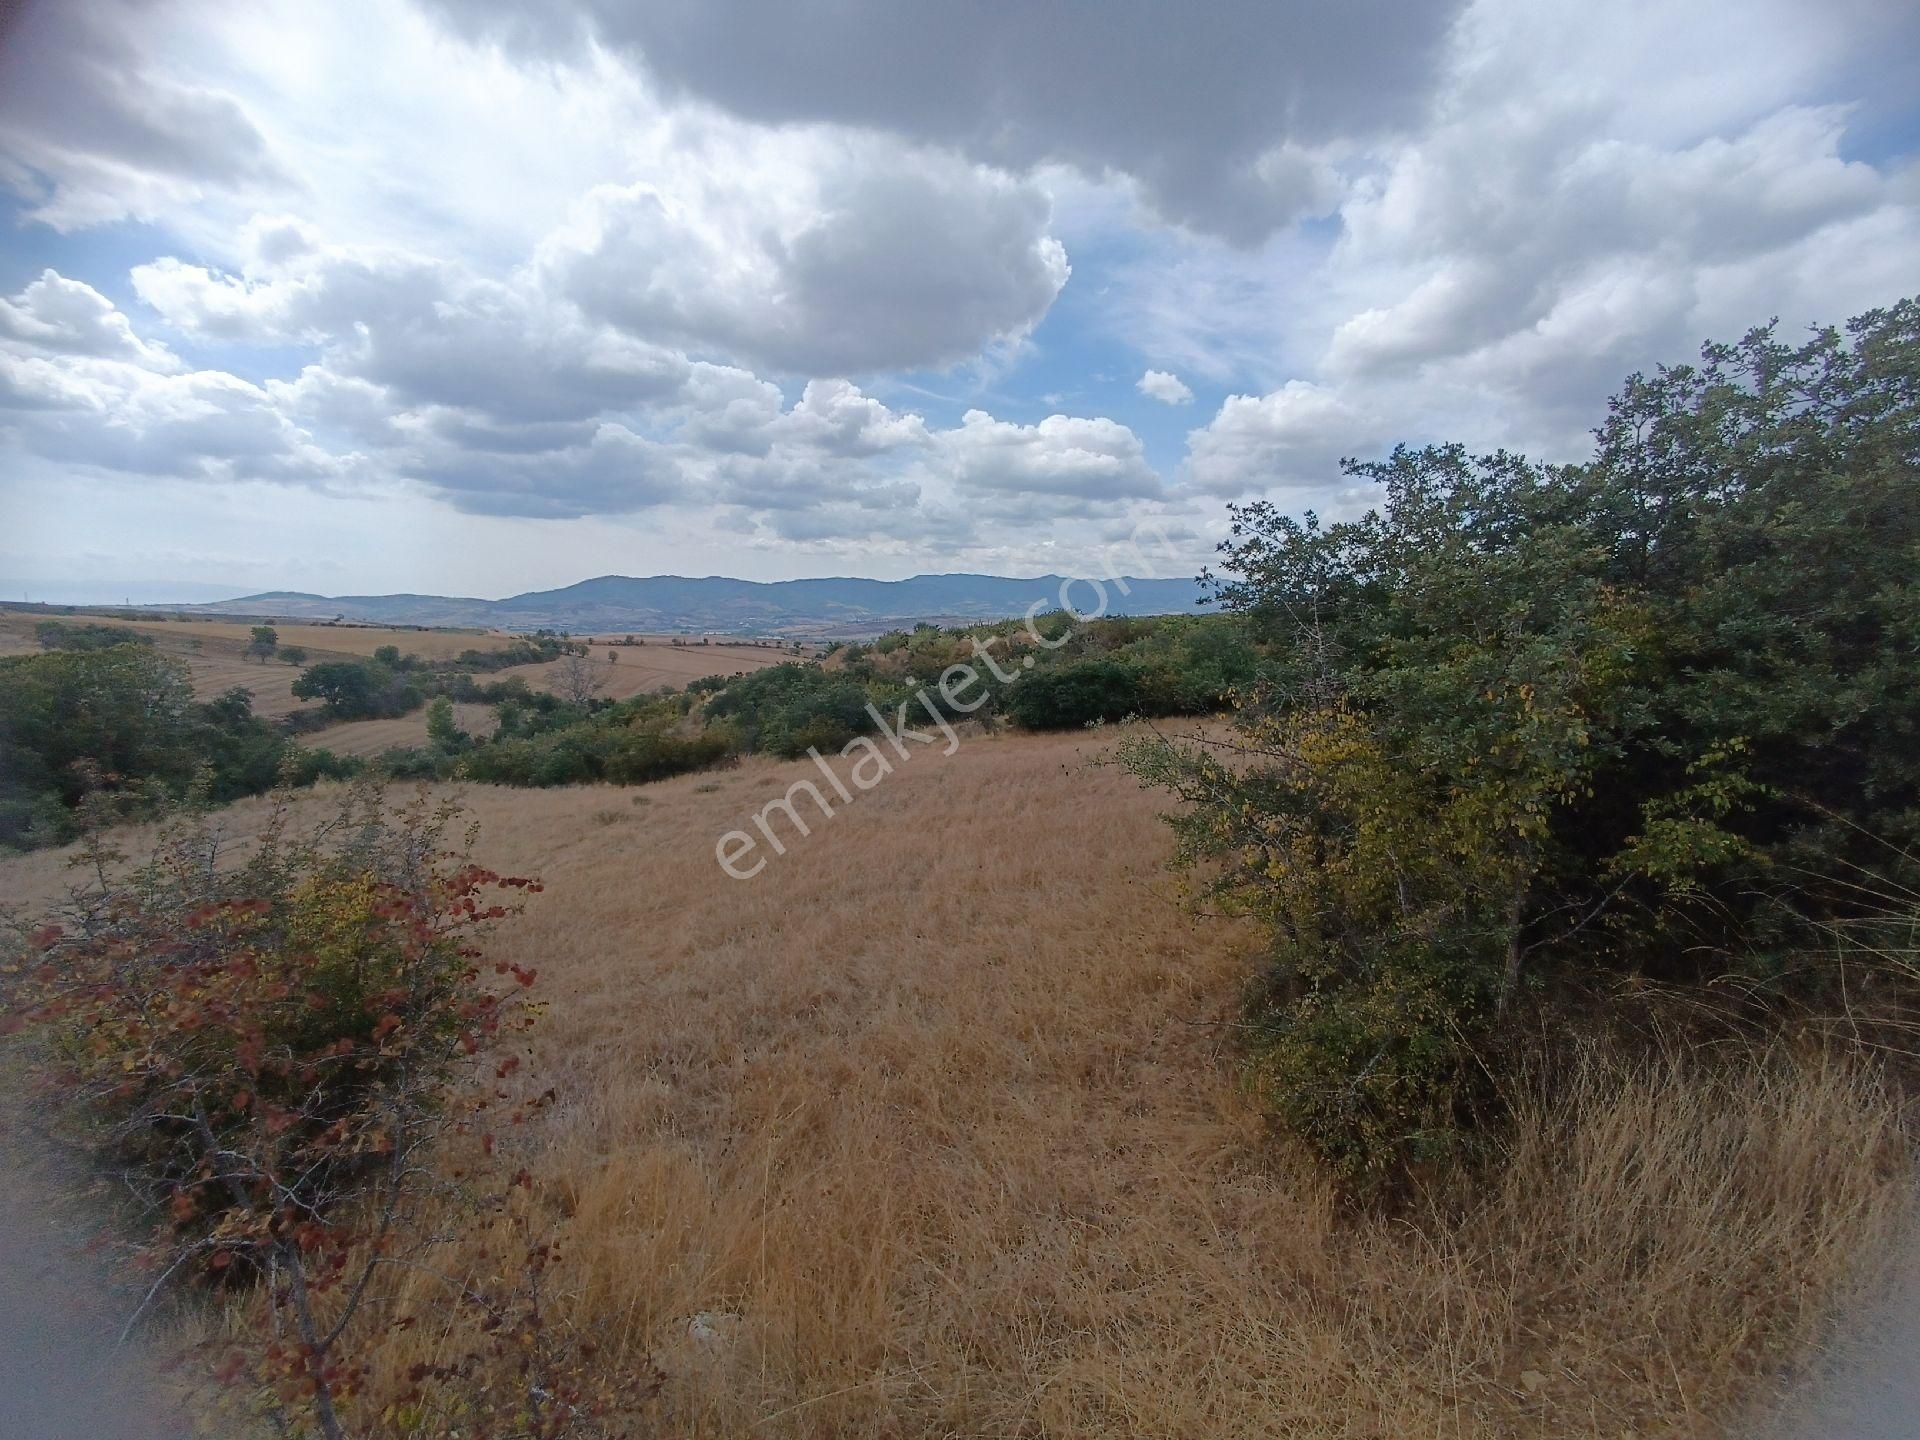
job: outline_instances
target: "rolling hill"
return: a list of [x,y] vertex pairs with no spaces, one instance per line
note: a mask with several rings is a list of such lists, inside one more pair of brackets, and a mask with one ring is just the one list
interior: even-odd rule
[[[496,600],[415,594],[329,596],[277,590],[180,609],[197,613],[347,620],[385,624],[479,627],[527,631],[545,627],[574,631],[672,631],[824,637],[854,637],[924,620],[961,621],[1001,619],[1025,614],[1031,606],[1057,607],[1065,580],[1056,574],[1024,578],[963,574],[920,575],[895,582],[847,577],[759,582],[724,577],[602,576],[557,589],[524,593]],[[1201,586],[1194,579],[1127,579],[1105,581],[1108,613],[1144,615],[1189,612],[1202,602]],[[1099,593],[1077,580],[1066,594],[1078,608],[1092,609]]]

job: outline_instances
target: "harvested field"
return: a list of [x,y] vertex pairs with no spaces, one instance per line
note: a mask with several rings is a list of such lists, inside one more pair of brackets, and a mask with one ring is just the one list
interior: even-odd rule
[[[427,659],[451,659],[468,649],[491,650],[511,644],[514,637],[494,632],[458,630],[428,630],[350,625],[329,625],[272,622],[282,646],[304,646],[313,655],[369,656],[381,646],[396,645],[403,654],[415,654]],[[171,620],[107,621],[166,637],[196,637],[206,640],[231,640],[243,647],[250,641],[251,624],[231,620]]]
[[[397,718],[345,722],[301,735],[298,742],[310,749],[325,749],[339,755],[369,758],[394,748],[425,746],[428,742],[427,709],[423,707],[411,714]],[[468,733],[477,737],[491,734],[498,720],[491,706],[477,704],[456,704],[452,706],[456,724]]]
[[[725,644],[677,646],[650,641],[645,646],[617,647],[618,660],[608,661],[609,647],[603,643],[594,645],[588,653],[604,680],[603,698],[622,699],[667,687],[681,688],[692,681],[712,674],[735,675],[800,658],[775,648]],[[521,676],[535,689],[555,690],[561,662],[508,668],[479,678],[485,681]]]
[[[292,696],[291,689],[301,669],[276,658],[263,663],[248,658],[245,653],[249,638],[248,627],[165,622],[124,622],[114,619],[82,615],[56,618],[83,624],[95,618],[102,623],[126,626],[152,636],[156,650],[186,663],[195,697],[207,701],[237,685],[252,692],[254,713],[269,719],[279,719],[310,706]],[[35,626],[49,616],[18,612],[0,612],[0,653],[38,653],[40,648],[34,638]],[[344,651],[332,652],[309,647],[308,662],[351,657]]]

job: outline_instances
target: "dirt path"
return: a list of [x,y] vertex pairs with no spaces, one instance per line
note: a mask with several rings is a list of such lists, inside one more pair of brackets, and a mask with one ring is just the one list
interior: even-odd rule
[[117,1344],[130,1304],[80,1252],[86,1234],[70,1207],[48,1202],[55,1190],[30,1166],[12,1141],[0,1136],[0,1435],[10,1440],[181,1440],[190,1432],[169,1409],[141,1352]]
[[1776,1440],[1911,1440],[1920,1435],[1920,1235],[1909,1235],[1904,1258],[1891,1272],[1877,1297],[1867,1304],[1832,1348],[1801,1394],[1784,1408],[1776,1426],[1768,1434]]

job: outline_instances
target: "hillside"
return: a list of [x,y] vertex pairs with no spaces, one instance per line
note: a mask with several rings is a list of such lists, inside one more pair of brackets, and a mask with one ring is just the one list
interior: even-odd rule
[[[659,631],[856,638],[924,620],[953,621],[1002,619],[1025,614],[1037,601],[1047,610],[1059,606],[1064,578],[1058,575],[1018,578],[949,573],[891,581],[844,577],[766,582],[717,577],[599,577],[558,589],[524,593],[497,600],[410,594],[327,597],[300,592],[272,591],[204,605],[172,608],[191,613],[347,620],[379,624],[477,627],[527,631],[546,627],[574,632]],[[1106,582],[1109,613],[1141,615],[1191,612],[1201,601],[1201,587],[1191,579],[1129,579]],[[1066,593],[1077,607],[1092,609],[1097,594],[1082,581]]]
[[[550,1003],[529,1066],[557,1102],[501,1148],[503,1173],[525,1164],[562,1257],[550,1280],[558,1315],[595,1335],[609,1364],[659,1365],[665,1379],[644,1433],[789,1437],[1034,1436],[1684,1436],[1731,1424],[1808,1347],[1854,1256],[1873,1252],[1902,1204],[1906,1181],[1872,1153],[1894,1122],[1884,1098],[1834,1062],[1787,1062],[1732,1093],[1665,1071],[1585,1091],[1566,1132],[1545,1115],[1522,1124],[1513,1171],[1453,1229],[1425,1215],[1357,1215],[1271,1130],[1237,1063],[1232,1021],[1259,937],[1218,919],[1188,920],[1167,894],[1161,801],[1093,759],[1106,742],[1080,734],[969,738],[949,759],[927,749],[744,883],[720,874],[713,846],[813,767],[760,760],[646,787],[466,792],[483,826],[478,859],[546,884],[489,948],[541,973],[535,994]],[[0,889],[21,903],[53,899],[71,880],[61,851],[0,860]],[[254,799],[222,815],[230,836],[257,834],[268,808]],[[417,1333],[386,1341],[393,1364],[431,1358],[433,1342]],[[442,1315],[442,1294],[420,1279],[414,1300]],[[325,789],[296,802],[315,818],[331,805]]]

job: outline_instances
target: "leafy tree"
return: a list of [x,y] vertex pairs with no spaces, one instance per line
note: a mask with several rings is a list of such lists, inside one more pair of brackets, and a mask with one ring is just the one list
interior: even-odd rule
[[143,784],[177,790],[191,779],[201,757],[195,743],[194,701],[184,665],[140,643],[99,649],[57,650],[35,655],[0,658],[0,756],[0,844],[25,845],[66,838],[66,816],[90,790],[121,791],[137,796]]
[[271,625],[252,626],[250,642],[246,651],[249,656],[264,664],[276,651],[278,644],[277,630]]
[[439,696],[430,703],[427,713],[427,728],[430,744],[444,754],[457,754],[471,747],[471,738],[456,722],[451,701],[446,696]]
[[323,752],[295,751],[285,731],[253,714],[250,691],[236,686],[210,701],[195,703],[183,665],[141,643],[100,650],[61,651],[0,661],[0,830],[0,844],[26,847],[70,839],[78,809],[86,802],[109,802],[129,812],[197,787],[207,799],[226,800],[263,791],[283,781],[299,784],[346,773],[353,767]]
[[360,718],[371,713],[379,685],[378,673],[370,666],[356,661],[322,662],[309,668],[291,686],[295,698],[320,700],[335,718]]
[[1183,863],[1207,862],[1211,895],[1268,925],[1273,961],[1252,1013],[1259,1064],[1284,1115],[1348,1175],[1369,1181],[1455,1148],[1493,1114],[1525,998],[1551,1034],[1608,975],[1693,984],[1737,967],[1782,984],[1788,960],[1821,920],[1846,912],[1859,865],[1886,862],[1920,832],[1920,692],[1911,681],[1920,644],[1920,305],[1907,301],[1789,347],[1768,328],[1703,352],[1703,363],[1632,378],[1613,404],[1591,464],[1559,468],[1449,447],[1405,451],[1349,472],[1377,487],[1381,505],[1360,520],[1328,526],[1259,504],[1237,508],[1213,591],[1271,649],[1264,680],[1238,707],[1239,738],[1224,747],[1135,740],[1126,763],[1192,802],[1174,818]]
[[417,688],[377,661],[344,660],[319,663],[306,669],[291,687],[295,698],[321,700],[330,718],[340,720],[396,717],[416,709],[422,699]]
[[288,664],[297,668],[305,665],[308,657],[306,648],[296,645],[281,646],[278,651],[278,657]]

